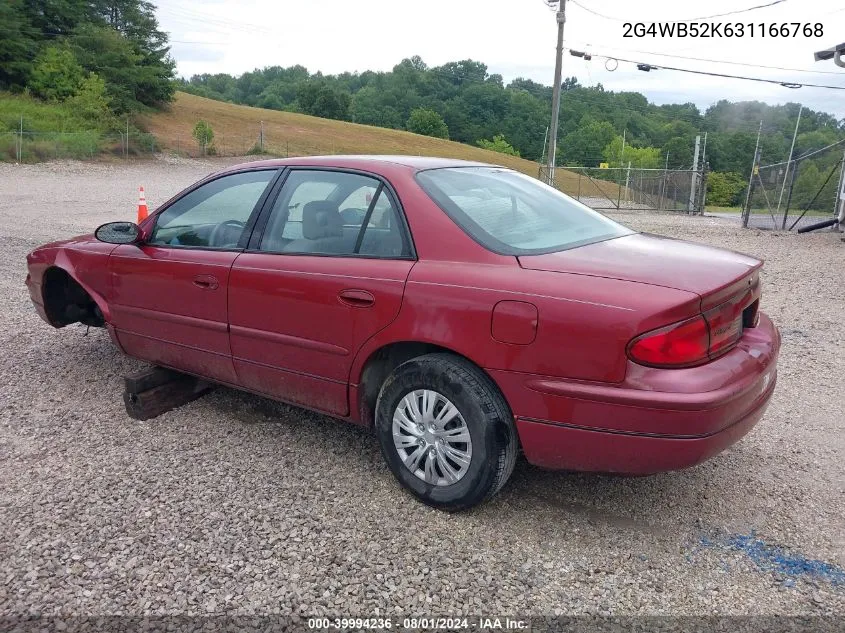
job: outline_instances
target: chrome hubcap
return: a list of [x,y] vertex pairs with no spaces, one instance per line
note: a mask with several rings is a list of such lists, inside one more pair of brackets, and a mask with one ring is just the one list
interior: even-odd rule
[[405,395],[399,403],[393,415],[392,432],[395,447],[404,464],[414,475],[430,484],[441,486],[454,484],[466,474],[472,458],[472,444],[469,430],[457,407],[441,394],[431,390],[415,390]]

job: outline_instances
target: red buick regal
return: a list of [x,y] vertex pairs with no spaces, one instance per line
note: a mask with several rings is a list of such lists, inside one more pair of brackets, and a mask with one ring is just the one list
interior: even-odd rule
[[443,159],[393,156],[331,156],[253,162],[213,174],[172,198],[139,225],[113,221],[89,235],[41,246],[28,256],[28,288],[39,315],[54,328],[74,323],[106,327],[114,344],[129,356],[374,428],[386,463],[402,485],[423,502],[448,511],[468,508],[494,495],[507,482],[520,449],[531,464],[551,469],[646,474],[688,467],[712,457],[744,436],[761,418],[775,387],[780,334],[760,309],[760,260],[735,252],[632,231],[534,179],[501,167]]

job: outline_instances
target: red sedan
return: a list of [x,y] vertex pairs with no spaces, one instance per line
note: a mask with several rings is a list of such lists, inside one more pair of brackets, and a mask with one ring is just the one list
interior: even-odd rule
[[501,167],[436,158],[335,156],[274,160],[240,165],[210,176],[169,200],[139,226],[121,221],[102,225],[94,234],[42,246],[28,256],[30,296],[43,320],[57,328],[76,322],[107,328],[115,345],[133,357],[375,428],[385,460],[400,483],[425,503],[451,511],[469,507],[494,495],[509,479],[520,447],[529,462],[545,468],[641,474],[684,468],[706,460],[740,439],[761,418],[775,387],[779,333],[760,309],[760,260],[736,252],[634,232],[534,179]]

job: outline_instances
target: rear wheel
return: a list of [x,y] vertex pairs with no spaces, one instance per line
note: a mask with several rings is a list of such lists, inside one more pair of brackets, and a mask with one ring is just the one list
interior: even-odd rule
[[376,406],[376,430],[383,455],[392,472],[404,487],[426,504],[446,511],[457,511],[471,507],[493,496],[505,483],[511,474],[516,460],[518,444],[510,412],[505,400],[487,375],[471,363],[454,355],[438,353],[415,358],[397,367],[382,386]]

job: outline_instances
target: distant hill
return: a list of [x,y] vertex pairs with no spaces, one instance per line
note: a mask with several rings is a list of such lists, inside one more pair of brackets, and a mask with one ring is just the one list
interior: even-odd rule
[[[177,91],[170,109],[141,117],[140,123],[154,134],[162,148],[195,155],[200,153],[198,142],[190,136],[197,120],[206,120],[213,129],[215,151],[222,155],[244,155],[257,144],[263,120],[265,151],[280,156],[335,154],[400,154],[447,157],[498,164],[537,178],[539,165],[535,162],[456,142],[401,131],[322,118],[301,114],[230,104]],[[574,194],[578,186],[578,176],[560,167],[556,173],[558,186]],[[582,195],[601,195],[590,182],[582,179]]]

